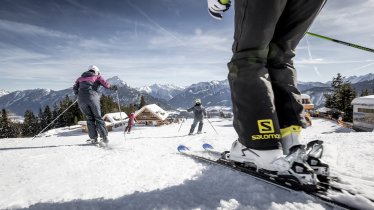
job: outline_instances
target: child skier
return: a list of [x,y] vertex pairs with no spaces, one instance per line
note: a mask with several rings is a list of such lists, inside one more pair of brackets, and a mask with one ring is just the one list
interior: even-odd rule
[[132,126],[136,125],[135,124],[135,120],[136,122],[135,118],[135,114],[133,113],[131,113],[129,117],[128,124],[126,127],[124,132],[130,133],[131,131]]
[[[293,174],[303,185],[314,186],[318,181],[313,170],[320,171],[322,175],[328,175],[328,166],[321,163],[318,155],[314,160],[318,160],[318,165],[308,164],[310,159],[301,144],[300,137],[303,107],[301,103],[301,95],[296,86],[296,72],[292,60],[295,55],[295,49],[309,27],[325,3],[325,0],[235,0],[235,27],[234,42],[232,48],[233,56],[228,65],[229,71],[228,78],[231,90],[234,118],[233,125],[239,137],[233,144],[229,156],[230,160],[242,163],[249,163],[259,171],[269,171],[286,175]],[[208,0],[208,10],[211,16],[216,19],[222,19],[222,13],[228,10],[231,2],[227,0]],[[282,154],[289,155],[285,158]]]
[[203,108],[201,104],[201,100],[200,99],[196,99],[195,101],[195,105],[187,110],[189,112],[193,111],[194,115],[194,120],[192,125],[191,126],[190,130],[189,135],[192,135],[197,124],[198,123],[199,123],[198,130],[197,134],[201,134],[203,126],[203,122],[204,116],[208,115],[207,114],[205,108]]
[[100,74],[99,67],[92,65],[88,67],[88,71],[84,72],[76,81],[73,87],[74,92],[78,97],[78,102],[80,110],[84,113],[87,119],[88,134],[91,142],[94,143],[99,143],[97,139],[99,134],[101,138],[100,144],[106,145],[108,142],[108,137],[107,139],[108,132],[104,121],[101,116],[100,98],[100,94],[98,92],[98,87],[102,86],[108,89],[117,90],[117,88],[115,85],[111,86],[106,82]]

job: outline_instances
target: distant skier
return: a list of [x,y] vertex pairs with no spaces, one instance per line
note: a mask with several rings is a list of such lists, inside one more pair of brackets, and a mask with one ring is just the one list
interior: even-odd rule
[[104,121],[101,116],[100,98],[100,94],[98,92],[98,87],[102,86],[108,89],[117,90],[117,86],[114,85],[112,86],[107,83],[100,74],[99,67],[91,65],[88,69],[88,71],[84,72],[76,81],[73,87],[74,92],[78,97],[78,102],[80,110],[84,113],[87,119],[88,134],[91,142],[94,143],[99,143],[97,139],[99,134],[101,138],[101,144],[108,144],[108,132]]
[[[232,145],[229,157],[232,161],[249,164],[262,171],[271,171],[286,175],[293,174],[302,184],[315,186],[317,180],[314,172],[305,160],[306,153],[300,139],[303,107],[301,103],[301,95],[296,86],[296,72],[292,60],[295,55],[295,49],[302,38],[325,3],[325,0],[235,0],[235,27],[234,42],[232,47],[233,55],[228,65],[229,70],[228,79],[230,85],[234,116],[233,125],[239,137]],[[208,10],[211,16],[216,19],[222,19],[222,13],[228,10],[231,2],[227,0],[208,0]],[[328,166],[320,164],[311,166],[323,175],[328,173]],[[282,155],[292,153],[286,158]],[[318,156],[315,160],[320,161]]]
[[201,134],[203,126],[203,122],[204,116],[208,115],[207,114],[205,108],[201,105],[201,101],[200,99],[196,99],[195,101],[195,105],[187,110],[189,112],[193,111],[194,115],[194,120],[192,125],[191,126],[190,130],[189,135],[192,135],[197,124],[198,123],[199,123],[198,130],[197,134]]
[[128,125],[126,127],[124,132],[126,133],[127,131],[128,135],[131,131],[132,126],[136,125],[135,124],[136,119],[135,118],[135,114],[133,113],[131,113],[128,120]]

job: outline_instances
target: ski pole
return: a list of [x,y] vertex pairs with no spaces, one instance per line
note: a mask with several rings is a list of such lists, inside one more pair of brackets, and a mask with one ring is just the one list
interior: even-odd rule
[[51,125],[61,116],[75,104],[78,100],[77,98],[72,104],[68,107],[59,115],[48,125],[41,131],[31,139],[34,140],[35,138],[35,137],[39,135],[43,132]]
[[182,121],[180,126],[178,130],[178,132],[179,132],[183,124],[183,121]]
[[118,107],[120,114],[121,123],[123,126],[124,132],[125,134],[125,123],[123,122],[123,118],[122,117],[120,105],[118,92],[116,89],[116,95],[117,99]]
[[374,53],[374,49],[373,49],[366,47],[358,45],[355,44],[342,41],[328,37],[317,34],[315,33],[307,32],[305,32],[309,35],[319,38],[334,42],[351,47]]
[[212,124],[209,120],[210,119],[206,118],[209,123],[212,127],[216,133],[217,135],[218,133]]

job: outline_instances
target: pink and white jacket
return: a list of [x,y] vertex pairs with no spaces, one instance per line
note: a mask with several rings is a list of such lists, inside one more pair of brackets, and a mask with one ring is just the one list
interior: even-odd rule
[[106,82],[104,78],[100,75],[96,75],[94,72],[90,71],[86,71],[77,79],[73,87],[74,93],[80,97],[89,96],[93,94],[96,95],[97,91],[100,86],[100,85],[108,89],[110,86],[110,84]]

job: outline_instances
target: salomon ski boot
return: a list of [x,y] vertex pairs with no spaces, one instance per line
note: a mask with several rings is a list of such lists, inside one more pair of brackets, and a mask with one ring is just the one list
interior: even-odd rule
[[289,155],[290,148],[296,145],[300,145],[301,143],[301,131],[302,127],[297,125],[293,125],[288,127],[280,129],[282,139],[281,142],[283,150],[283,154],[287,155],[288,153]]
[[[301,158],[313,169],[318,178],[322,182],[328,182],[329,172],[329,166],[321,160],[323,152],[323,141],[315,140],[308,143],[306,147],[305,152]],[[294,125],[281,129],[282,142],[283,151],[285,155],[289,154],[292,147],[296,145],[300,145],[301,143],[300,138],[301,140],[301,126]]]
[[306,148],[306,152],[307,158],[306,156],[306,161],[311,167],[317,175],[318,179],[322,182],[328,182],[329,172],[329,165],[325,163],[321,160],[323,153],[323,141],[319,140],[315,140],[308,143]]
[[305,189],[311,190],[315,190],[317,185],[318,181],[317,177],[313,170],[304,160],[305,154],[305,150],[303,145],[296,145],[291,148],[290,152],[287,156],[283,155],[282,149],[268,150],[257,150],[248,148],[243,145],[237,140],[233,144],[229,154],[226,154],[227,158],[235,164],[240,164],[240,165],[256,171],[256,172],[282,179],[294,180]]

